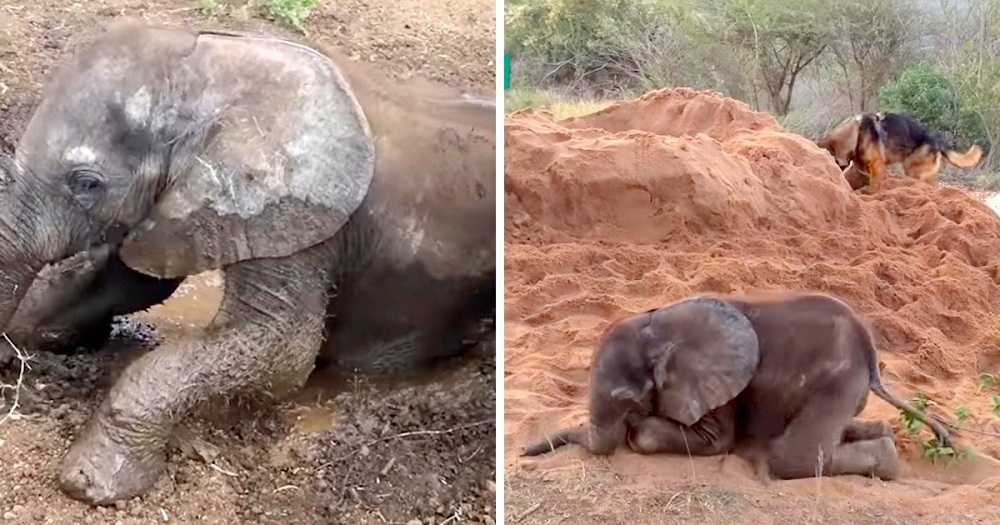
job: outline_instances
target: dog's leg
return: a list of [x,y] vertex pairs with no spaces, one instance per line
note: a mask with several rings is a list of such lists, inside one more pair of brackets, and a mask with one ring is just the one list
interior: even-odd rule
[[885,171],[885,164],[883,159],[880,157],[866,162],[866,170],[869,176],[868,194],[874,194],[881,190],[882,182],[886,176]]
[[905,159],[903,163],[903,167],[904,173],[909,177],[924,182],[931,183],[935,183],[939,172],[941,168],[942,154],[937,152],[929,152],[926,147],[921,147]]

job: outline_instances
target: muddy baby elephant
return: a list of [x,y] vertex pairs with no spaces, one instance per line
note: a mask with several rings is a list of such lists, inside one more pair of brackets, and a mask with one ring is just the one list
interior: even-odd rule
[[596,351],[592,365],[589,425],[567,429],[526,448],[523,455],[536,456],[568,443],[576,443],[596,454],[609,454],[624,443],[637,453],[724,454],[744,446],[764,459],[771,475],[785,479],[844,474],[875,475],[888,480],[898,476],[899,460],[887,424],[853,419],[864,409],[869,389],[892,405],[911,413],[933,429],[942,444],[949,444],[948,431],[888,392],[881,383],[873,339],[864,322],[844,303],[828,295],[805,293],[750,296],[698,296],[624,319],[610,326]]
[[[494,102],[444,88],[413,89],[383,79],[328,52],[277,39],[218,32],[193,32],[147,27],[128,22],[111,27],[75,53],[54,75],[12,158],[0,159],[0,328],[6,328],[46,264],[69,269],[80,258],[94,260],[111,287],[137,275],[150,278],[167,296],[183,277],[222,268],[226,287],[220,311],[203,335],[162,345],[128,365],[63,460],[59,482],[68,495],[103,505],[145,492],[162,474],[165,445],[176,423],[204,402],[238,396],[280,397],[303,384],[322,352],[333,366],[364,372],[397,372],[466,350],[462,337],[493,306],[495,253]],[[104,310],[119,311],[121,298],[105,297]],[[81,277],[80,290],[94,284]],[[160,300],[152,294],[138,303]]]

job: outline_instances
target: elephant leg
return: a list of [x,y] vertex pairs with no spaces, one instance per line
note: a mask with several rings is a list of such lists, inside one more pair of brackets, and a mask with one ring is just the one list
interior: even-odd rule
[[735,439],[735,428],[734,409],[727,405],[708,413],[700,420],[690,427],[678,423],[674,421],[656,416],[650,416],[630,423],[630,430],[628,438],[629,445],[632,450],[641,454],[668,453],[700,455],[714,455],[728,452],[732,449]]
[[325,308],[328,298],[330,248],[325,243],[288,257],[242,262],[226,268],[225,296],[219,313],[203,335],[160,346],[128,366],[64,458],[60,478],[62,488],[73,497],[97,504],[106,504],[144,493],[159,477],[164,464],[165,446],[175,424],[202,403],[240,396],[279,396],[300,387],[313,368],[322,337]]
[[866,378],[859,377],[850,384],[839,385],[839,389],[831,388],[829,392],[812,396],[787,425],[783,434],[770,442],[768,453],[768,467],[774,476],[784,479],[794,479],[812,477],[822,474],[864,473],[858,472],[830,471],[833,466],[850,467],[851,463],[833,463],[835,457],[842,447],[841,440],[857,406],[857,397],[851,394],[867,389]]
[[865,421],[854,419],[845,427],[842,438],[843,442],[848,443],[858,441],[877,439],[883,437],[891,437],[891,429],[888,424],[884,421],[879,420]]
[[869,476],[873,475],[885,480],[892,480],[898,477],[900,465],[898,454],[895,446],[891,438],[883,436],[875,439],[860,440],[849,443],[844,443],[837,446],[827,468],[829,475],[849,475],[853,474]]

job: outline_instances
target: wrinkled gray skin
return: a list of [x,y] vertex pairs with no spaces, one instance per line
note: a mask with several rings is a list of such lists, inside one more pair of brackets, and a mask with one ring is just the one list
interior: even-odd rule
[[[63,459],[59,484],[72,497],[102,505],[144,493],[162,474],[165,444],[178,420],[204,402],[245,395],[279,397],[299,388],[314,367],[322,347],[334,366],[366,372],[397,371],[464,350],[460,336],[493,305],[495,247],[494,104],[439,87],[422,92],[382,80],[352,64],[302,46],[270,38],[153,29],[128,23],[113,27],[67,62],[52,80],[12,159],[0,160],[4,181],[0,202],[0,322],[5,328],[46,263],[65,270],[79,257],[100,261],[100,250],[108,249],[108,280],[139,274],[168,281],[154,291],[161,292],[186,276],[222,267],[226,285],[220,311],[203,336],[164,344],[127,367]],[[139,303],[157,300],[155,292]]]
[[872,336],[863,321],[843,302],[822,294],[792,293],[761,296],[700,296],[620,320],[609,329],[595,354],[591,378],[590,423],[582,427],[565,429],[524,449],[523,456],[539,455],[569,443],[580,444],[595,454],[607,455],[624,443],[639,454],[666,453],[709,455],[728,453],[743,445],[773,475],[785,479],[814,477],[821,463],[824,475],[857,474],[893,479],[898,475],[899,461],[888,425],[880,421],[863,421],[854,419],[864,408],[869,390],[933,428],[940,442],[950,446],[947,430],[886,391],[881,383]]
[[[170,296],[180,284],[180,279],[159,279],[141,274],[130,269],[119,260],[110,245],[103,245],[45,267],[39,272],[8,325],[7,334],[19,348],[57,352],[71,350],[79,346],[97,347],[104,343],[110,334],[113,317],[143,310],[161,302]],[[0,342],[0,354],[7,348],[6,342]],[[6,362],[4,356],[0,355],[0,366]]]

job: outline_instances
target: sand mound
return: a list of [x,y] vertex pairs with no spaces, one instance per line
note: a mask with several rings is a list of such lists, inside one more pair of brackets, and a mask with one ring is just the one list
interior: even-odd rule
[[[853,193],[830,156],[809,140],[784,130],[774,119],[715,93],[677,89],[656,91],[581,118],[554,123],[548,114],[529,111],[509,115],[505,125],[506,432],[508,465],[518,471],[517,451],[526,441],[561,426],[585,421],[588,364],[596,339],[610,320],[698,293],[790,289],[827,291],[844,298],[873,321],[889,387],[902,396],[924,391],[935,403],[933,410],[948,416],[959,406],[967,406],[974,414],[965,426],[997,433],[1000,427],[990,411],[990,391],[979,390],[979,374],[1000,372],[1000,277],[1000,218],[988,207],[961,190],[892,177],[876,197]],[[897,441],[909,456],[908,473],[941,478],[920,456],[914,440],[897,431]],[[959,438],[988,454],[1000,455],[1000,440],[968,432]],[[898,429],[896,411],[873,396],[864,416],[891,419]],[[530,465],[555,468],[579,452],[567,452]]]

